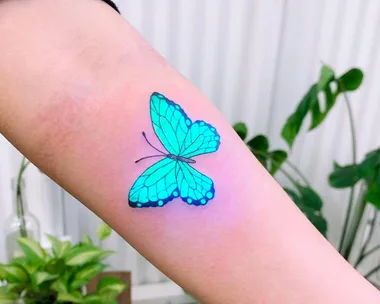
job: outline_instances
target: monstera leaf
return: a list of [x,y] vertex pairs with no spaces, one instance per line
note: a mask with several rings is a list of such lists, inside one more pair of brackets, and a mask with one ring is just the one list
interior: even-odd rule
[[310,113],[311,117],[311,123],[308,130],[312,130],[319,126],[325,119],[335,104],[341,93],[358,89],[362,82],[363,78],[363,72],[359,69],[355,68],[351,69],[339,77],[335,77],[334,71],[327,65],[323,65],[320,72],[320,76],[318,82],[312,85],[306,94],[301,100],[296,109],[288,118],[282,130],[282,136],[291,148],[305,120],[306,116]]

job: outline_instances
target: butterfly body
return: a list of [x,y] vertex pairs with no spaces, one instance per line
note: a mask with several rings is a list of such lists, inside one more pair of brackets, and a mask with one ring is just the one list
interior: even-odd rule
[[181,156],[179,156],[172,154],[166,154],[166,157],[170,159],[176,160],[177,161],[181,161],[187,163],[196,163],[196,161],[190,158],[186,158]]
[[153,155],[141,158],[138,162],[144,159],[154,157],[164,157],[144,171],[138,178],[131,188],[129,195],[129,206],[138,208],[147,207],[161,207],[175,198],[179,197],[188,204],[197,206],[204,205],[215,196],[215,190],[213,181],[208,177],[195,169],[192,165],[197,162],[192,158],[195,156],[216,152],[220,144],[220,137],[215,128],[206,122],[199,120],[192,122],[180,106],[159,93],[153,93],[150,100],[150,114],[153,128],[158,138],[167,152],[163,152],[152,145],[146,137],[145,131],[142,134],[150,146],[160,153],[159,155]]

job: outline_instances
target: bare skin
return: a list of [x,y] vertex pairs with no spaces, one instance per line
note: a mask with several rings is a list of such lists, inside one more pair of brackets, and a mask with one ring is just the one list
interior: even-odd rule
[[[205,303],[303,303],[313,304],[338,303],[379,303],[379,293],[341,258],[331,245],[318,233],[247,149],[215,107],[198,91],[166,63],[117,13],[100,1],[86,0],[47,0],[11,1],[0,1],[0,132],[35,164],[107,222],[126,240],[167,275]],[[140,133],[144,131],[155,146],[162,148],[152,129],[149,116],[149,96],[154,91],[161,92],[181,105],[190,117],[205,120],[215,126],[222,138],[222,145],[217,153],[197,157],[193,166],[213,178],[217,196],[204,207],[189,206],[177,199],[160,208],[133,209],[128,206],[128,191],[135,180],[155,159],[145,160],[136,164],[135,160],[153,152]]]

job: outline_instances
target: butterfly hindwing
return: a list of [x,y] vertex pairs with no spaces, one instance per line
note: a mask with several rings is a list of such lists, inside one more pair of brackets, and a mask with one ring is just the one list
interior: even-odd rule
[[141,174],[133,185],[129,193],[129,205],[132,207],[153,207],[162,206],[176,197],[179,196],[179,192],[177,184],[176,171],[177,161],[167,158],[165,158],[154,164]]
[[164,96],[158,93],[153,93],[150,100],[150,111],[153,128],[157,136],[168,152],[175,155],[179,155],[181,147],[189,131],[189,126],[193,123],[179,105],[168,99]]
[[198,206],[199,205],[205,205],[210,200],[214,197],[215,193],[214,185],[212,180],[208,177],[195,169],[189,164],[184,162],[178,161],[176,169],[177,182],[180,195],[183,201],[187,202],[189,204]]

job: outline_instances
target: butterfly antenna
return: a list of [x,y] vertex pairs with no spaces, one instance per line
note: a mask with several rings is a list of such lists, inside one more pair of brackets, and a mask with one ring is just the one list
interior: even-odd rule
[[134,162],[137,163],[145,159],[157,157],[162,157],[165,155],[150,155],[152,156],[147,156],[139,159]]
[[150,146],[157,151],[163,154],[164,155],[165,155],[167,154],[163,152],[152,145],[147,138],[145,132],[142,132],[142,134],[145,139]]

